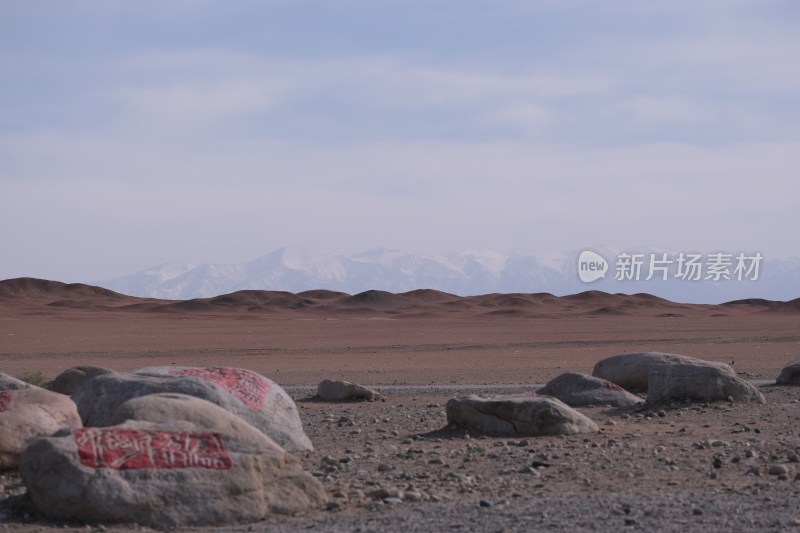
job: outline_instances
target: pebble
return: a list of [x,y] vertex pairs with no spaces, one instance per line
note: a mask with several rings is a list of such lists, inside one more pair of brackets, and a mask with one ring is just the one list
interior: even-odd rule
[[391,505],[402,504],[403,500],[398,497],[388,497],[383,499],[383,503]]
[[479,506],[482,507],[493,507],[494,505],[494,503],[492,501],[484,499],[481,499],[479,502]]
[[783,464],[775,464],[769,467],[768,474],[771,475],[778,475],[776,476],[784,475],[788,475],[789,471],[788,467]]

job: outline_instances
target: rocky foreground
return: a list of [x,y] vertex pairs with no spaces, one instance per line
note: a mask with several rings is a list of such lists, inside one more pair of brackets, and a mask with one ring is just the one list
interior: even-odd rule
[[[295,453],[304,469],[323,484],[329,501],[298,516],[273,514],[256,523],[223,525],[225,531],[514,531],[543,529],[561,531],[657,530],[662,531],[782,531],[800,527],[800,513],[796,505],[800,489],[800,388],[771,385],[759,387],[768,403],[700,402],[673,403],[662,407],[582,407],[578,410],[596,423],[600,431],[564,436],[505,438],[482,436],[447,426],[445,407],[449,399],[473,393],[531,395],[533,388],[383,390],[386,401],[350,403],[321,401],[310,387],[288,390],[297,401],[304,428],[316,449]],[[137,525],[90,524],[46,518],[33,507],[17,473],[11,472],[0,477],[0,527],[13,531],[56,530],[97,530],[130,531],[148,529]],[[179,529],[211,532],[221,526]]]

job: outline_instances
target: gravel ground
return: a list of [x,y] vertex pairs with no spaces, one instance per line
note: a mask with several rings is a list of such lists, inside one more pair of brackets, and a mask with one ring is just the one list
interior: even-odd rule
[[[305,467],[324,483],[332,498],[328,507],[296,517],[276,516],[259,523],[210,528],[194,528],[186,531],[521,531],[526,530],[581,531],[657,530],[662,531],[779,531],[800,529],[800,388],[762,386],[768,405],[713,404],[709,405],[678,405],[657,412],[602,408],[579,409],[599,424],[601,432],[577,436],[515,439],[492,438],[445,429],[444,405],[449,398],[462,394],[526,391],[509,386],[494,389],[463,388],[382,390],[388,401],[368,403],[324,403],[313,400],[310,389],[293,388],[308,435],[317,449],[299,456]],[[0,476],[0,528],[12,531],[135,531],[136,526],[89,526],[48,522],[33,510],[15,473]]]

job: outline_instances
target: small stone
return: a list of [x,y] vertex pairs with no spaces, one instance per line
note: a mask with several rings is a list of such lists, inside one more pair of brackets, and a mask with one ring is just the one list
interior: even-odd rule
[[383,499],[383,503],[391,505],[401,504],[404,502],[398,497],[388,497]]
[[541,477],[541,473],[536,469],[530,466],[525,466],[519,470],[519,473],[525,474],[532,475],[535,477]]
[[341,509],[341,505],[338,502],[334,501],[330,501],[332,502],[328,502],[325,508],[328,511],[337,511]]
[[769,467],[768,474],[771,475],[788,475],[789,471],[787,466],[783,464],[776,464]]
[[404,498],[409,501],[413,501],[414,502],[419,501],[422,499],[422,495],[420,492],[412,490],[408,490],[404,492]]
[[486,508],[494,506],[494,504],[492,501],[484,499],[482,499],[479,501],[479,505],[480,507],[484,507]]
[[378,471],[381,472],[387,472],[392,470],[393,468],[392,466],[386,463],[382,463],[378,465]]

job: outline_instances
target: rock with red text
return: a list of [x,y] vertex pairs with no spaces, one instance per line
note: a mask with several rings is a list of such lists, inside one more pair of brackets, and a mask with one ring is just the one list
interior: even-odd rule
[[91,523],[134,523],[161,528],[194,525],[230,524],[260,520],[272,513],[297,514],[323,505],[328,499],[324,488],[314,477],[304,471],[296,459],[268,437],[226,411],[218,409],[217,420],[200,425],[179,421],[166,424],[132,421],[117,426],[84,428],[61,432],[51,437],[39,439],[27,448],[20,463],[20,473],[33,503],[42,514],[54,519],[73,519]]
[[127,400],[154,393],[179,393],[205,399],[240,417],[269,436],[288,451],[311,450],[313,446],[304,432],[297,408],[293,400],[281,387],[271,380],[250,370],[224,367],[184,367],[171,366],[145,368],[130,372],[119,372],[98,376],[88,381],[74,397],[85,426],[106,426],[111,424],[116,409]]

